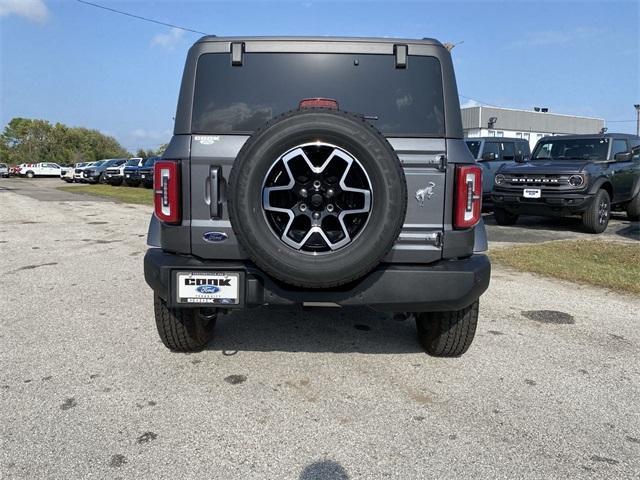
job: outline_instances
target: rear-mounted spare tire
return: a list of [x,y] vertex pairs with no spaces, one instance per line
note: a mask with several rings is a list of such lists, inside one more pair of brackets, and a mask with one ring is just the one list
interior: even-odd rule
[[371,271],[389,251],[398,237],[405,218],[407,201],[406,184],[402,168],[395,152],[382,134],[360,116],[345,112],[321,108],[308,108],[284,114],[267,123],[246,142],[234,163],[229,182],[228,204],[231,223],[238,240],[253,261],[266,273],[288,284],[310,288],[327,288],[351,282]]

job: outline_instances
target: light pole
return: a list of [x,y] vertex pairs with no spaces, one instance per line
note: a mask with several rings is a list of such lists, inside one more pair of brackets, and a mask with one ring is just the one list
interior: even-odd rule
[[640,104],[635,104],[634,106],[636,110],[637,116],[636,135],[640,136]]

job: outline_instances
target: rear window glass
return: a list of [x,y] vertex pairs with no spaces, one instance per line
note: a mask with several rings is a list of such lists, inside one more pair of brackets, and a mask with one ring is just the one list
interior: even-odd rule
[[435,57],[409,56],[407,69],[395,69],[395,56],[389,55],[290,53],[245,53],[242,66],[231,66],[229,54],[203,54],[198,62],[195,86],[192,126],[192,133],[221,134],[250,133],[278,114],[297,108],[301,99],[319,97],[337,100],[340,110],[366,115],[377,128],[388,135],[444,136],[444,106],[440,63]]

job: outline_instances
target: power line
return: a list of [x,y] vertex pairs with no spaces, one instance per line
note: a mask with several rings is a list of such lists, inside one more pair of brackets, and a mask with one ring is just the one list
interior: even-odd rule
[[75,0],[78,2],[87,5],[105,10],[130,17],[149,22],[165,26],[182,30],[198,34],[206,35],[210,35],[209,33],[203,32],[172,24],[163,22],[149,18],[133,14],[87,1],[85,0]]

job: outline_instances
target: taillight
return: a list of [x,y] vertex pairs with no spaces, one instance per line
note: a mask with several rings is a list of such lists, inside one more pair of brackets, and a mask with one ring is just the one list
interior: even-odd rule
[[179,163],[176,161],[167,161],[163,160],[155,163],[154,168],[154,198],[155,214],[162,222],[174,224],[180,223],[181,218],[180,207],[180,184]]
[[472,227],[479,222],[481,215],[482,185],[482,171],[480,167],[476,165],[457,165],[455,172],[455,198],[454,221],[453,226],[457,229],[464,229]]
[[331,109],[338,110],[339,106],[337,101],[333,99],[323,98],[307,98],[299,101],[299,109],[308,108],[327,108]]

